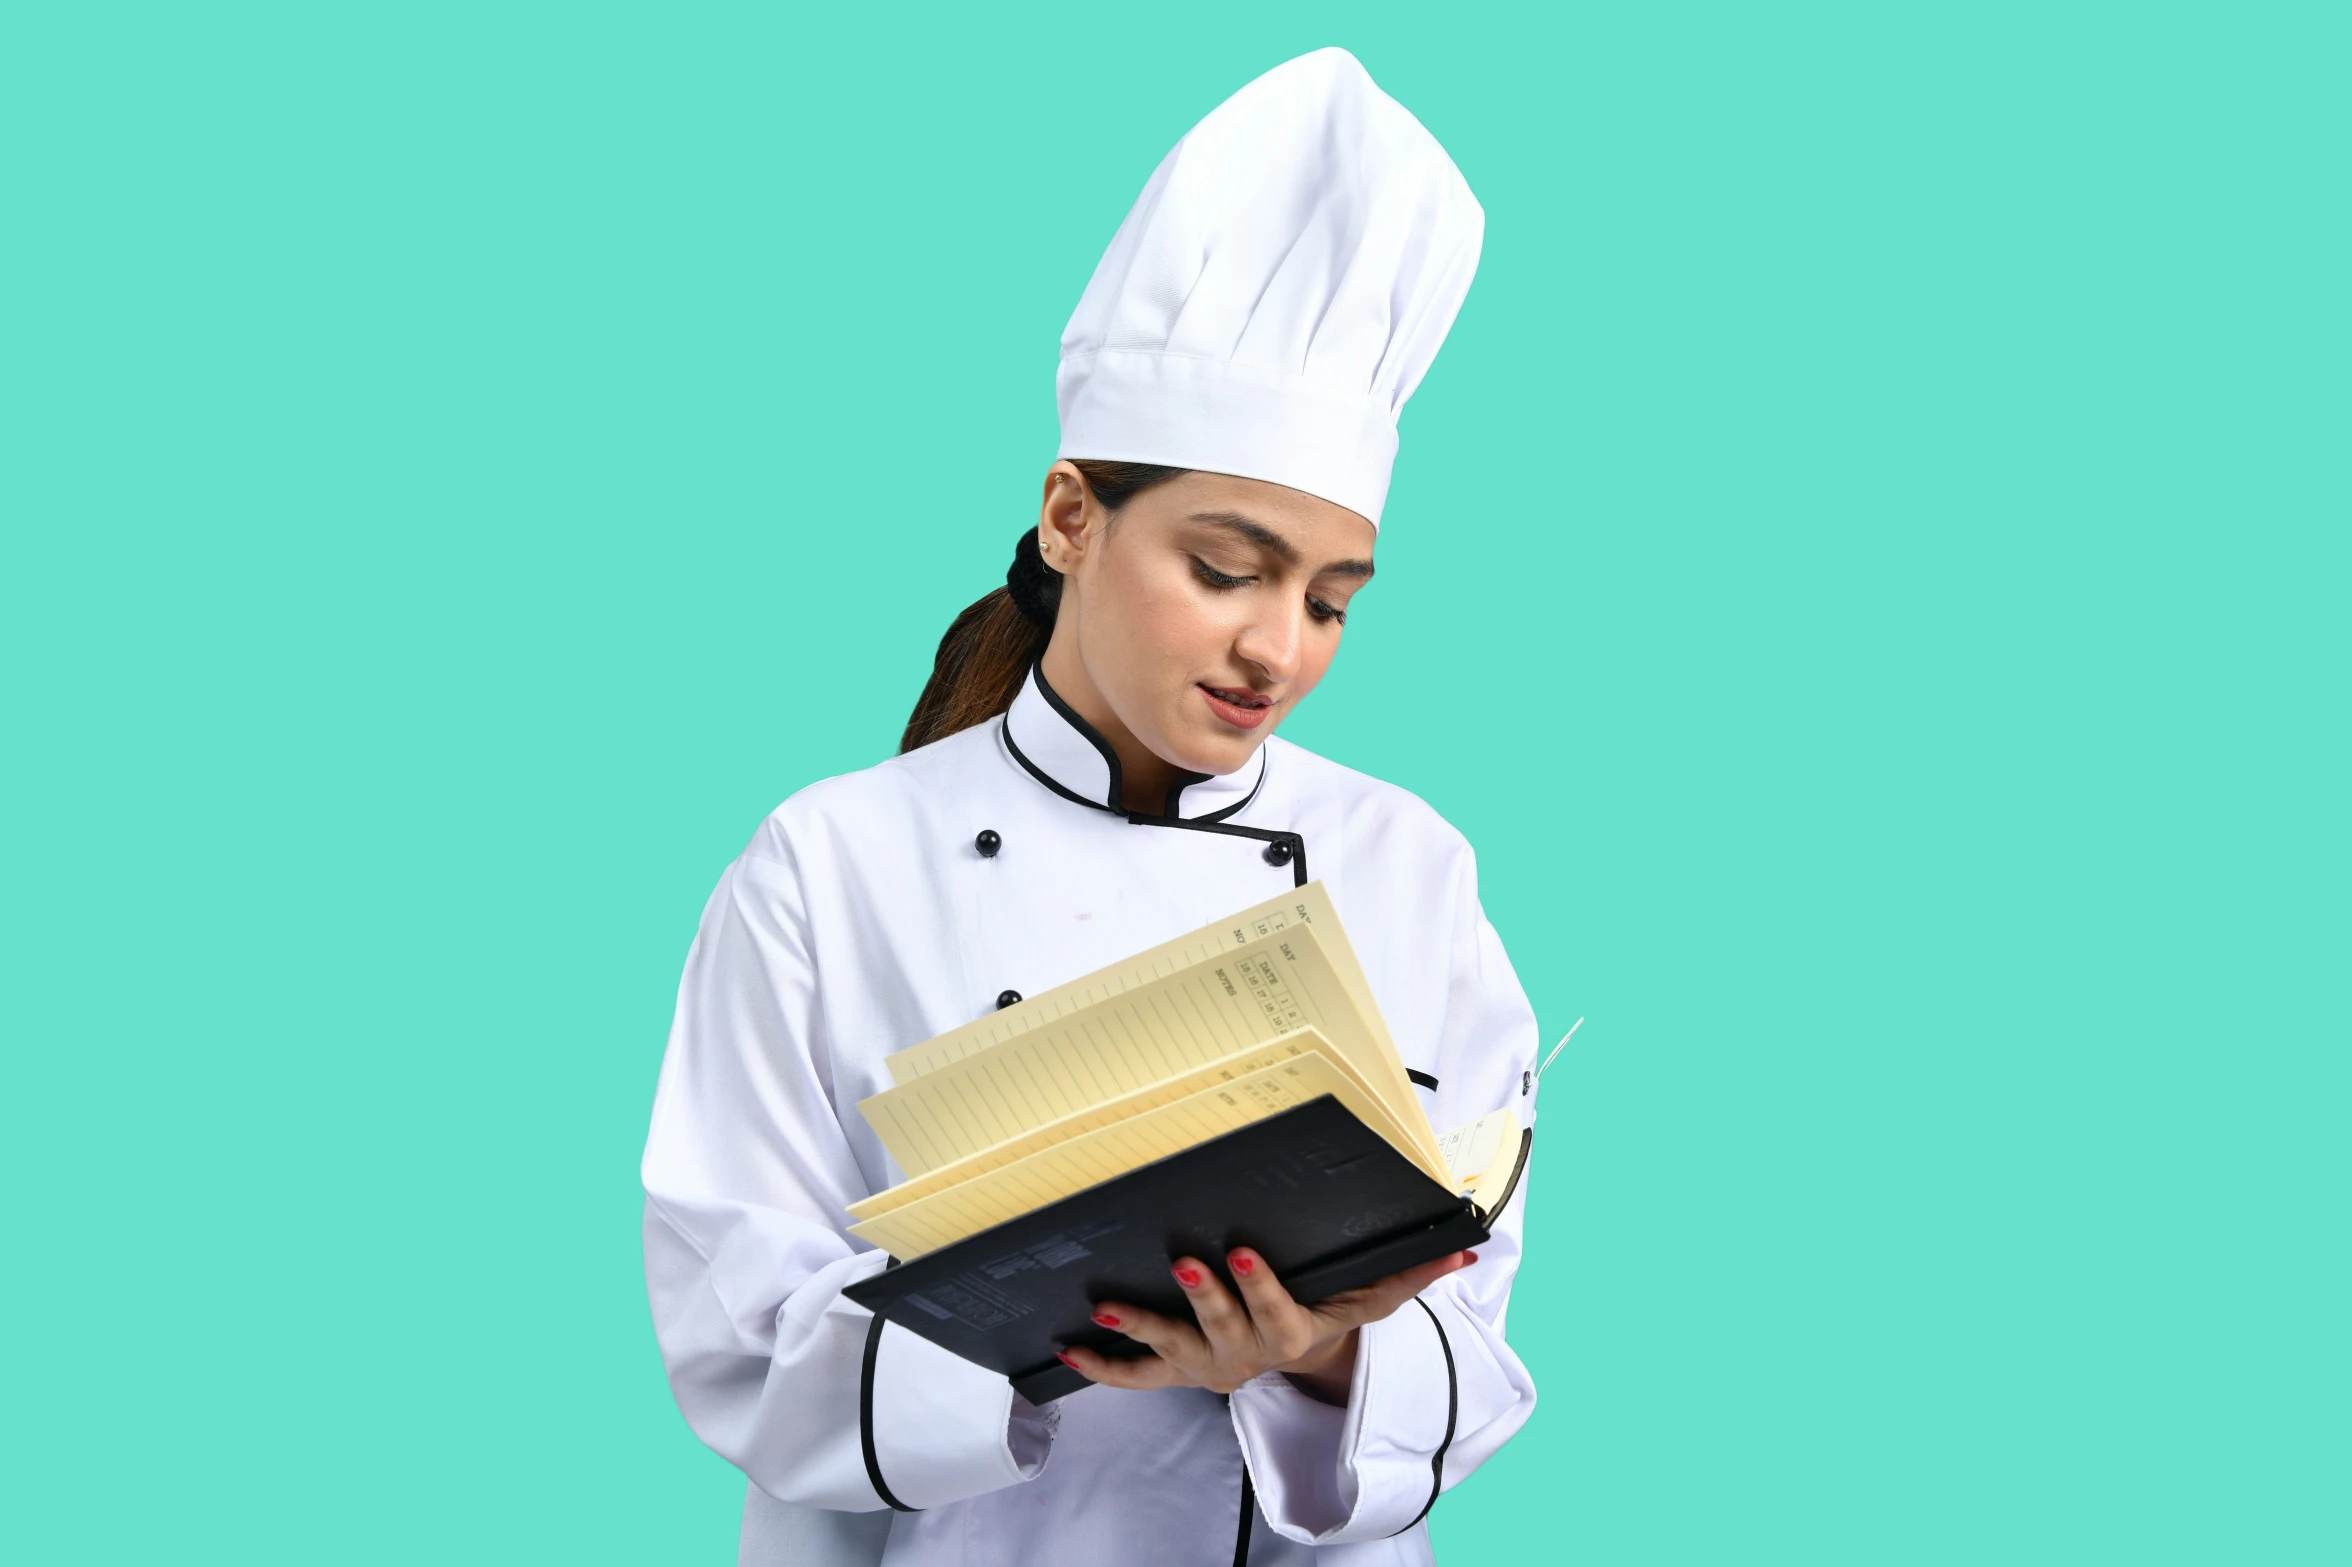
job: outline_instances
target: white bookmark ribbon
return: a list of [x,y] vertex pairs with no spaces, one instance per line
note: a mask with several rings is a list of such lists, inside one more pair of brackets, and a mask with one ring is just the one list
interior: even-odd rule
[[1580,1017],[1553,1048],[1536,1070],[1536,1076],[1539,1080],[1543,1073],[1584,1023],[1586,1018]]

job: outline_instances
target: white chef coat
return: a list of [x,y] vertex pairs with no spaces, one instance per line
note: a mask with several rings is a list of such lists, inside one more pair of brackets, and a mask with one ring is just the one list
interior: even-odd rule
[[[1519,1254],[1524,1180],[1475,1263],[1363,1332],[1347,1406],[1326,1406],[1270,1373],[1236,1391],[1087,1389],[1037,1409],[1002,1378],[871,1315],[840,1292],[887,1261],[847,1232],[846,1206],[903,1178],[855,1106],[892,1083],[883,1059],[1020,995],[1040,992],[1316,878],[1324,882],[1434,1124],[1442,1129],[1509,1104],[1532,1126],[1535,1019],[1477,896],[1470,846],[1419,798],[1273,737],[1237,773],[1179,784],[1156,819],[1124,813],[1115,751],[1033,674],[1005,717],[796,794],[767,819],[711,896],[688,960],[643,1159],[645,1264],[657,1337],[678,1403],[696,1434],[750,1477],[744,1545],[812,1559],[983,1567],[1231,1563],[1244,1529],[1249,1563],[1427,1563],[1426,1510],[1526,1422],[1536,1390],[1502,1333]],[[888,1526],[794,1508],[890,1513]]]

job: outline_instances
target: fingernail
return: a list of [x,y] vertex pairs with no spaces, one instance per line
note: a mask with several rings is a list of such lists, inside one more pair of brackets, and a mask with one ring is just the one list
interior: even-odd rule
[[1174,1269],[1174,1275],[1180,1284],[1187,1288],[1197,1287],[1202,1281],[1202,1275],[1199,1269],[1189,1266],[1179,1266]]
[[1074,1370],[1079,1369],[1076,1363],[1068,1353],[1061,1351],[1056,1351],[1057,1358],[1064,1364]]
[[1246,1253],[1236,1252],[1230,1256],[1230,1263],[1236,1273],[1245,1276],[1253,1273],[1256,1265],[1255,1260]]
[[1478,1260],[1478,1254],[1473,1250],[1467,1250],[1463,1253],[1464,1261],[1464,1266],[1475,1264]]
[[1116,1315],[1106,1312],[1097,1312],[1092,1315],[1092,1319],[1096,1324],[1111,1328],[1116,1328],[1120,1326],[1120,1320]]

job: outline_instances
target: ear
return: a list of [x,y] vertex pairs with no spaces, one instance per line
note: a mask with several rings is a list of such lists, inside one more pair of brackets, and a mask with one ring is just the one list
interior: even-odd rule
[[1039,525],[1039,549],[1045,564],[1067,577],[1084,558],[1091,540],[1091,524],[1100,510],[1081,472],[1067,460],[1057,460],[1046,473]]

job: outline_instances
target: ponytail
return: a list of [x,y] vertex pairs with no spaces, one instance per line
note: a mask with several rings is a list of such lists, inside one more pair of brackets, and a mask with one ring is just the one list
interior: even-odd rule
[[[1004,587],[990,591],[956,616],[939,644],[933,670],[901,737],[902,754],[1005,713],[1051,638],[1061,596],[1062,576],[1041,559],[1036,526],[1021,534]],[[1138,493],[1182,474],[1184,469],[1136,462],[1072,461],[1096,500],[1113,516]]]

